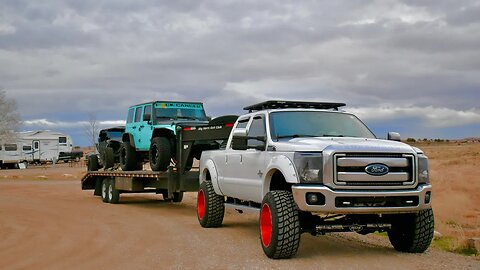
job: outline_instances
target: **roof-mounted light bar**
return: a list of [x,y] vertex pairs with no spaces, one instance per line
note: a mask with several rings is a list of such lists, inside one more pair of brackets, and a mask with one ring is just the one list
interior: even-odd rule
[[331,109],[336,110],[340,107],[346,106],[346,103],[318,102],[294,101],[270,100],[256,104],[245,107],[244,106],[244,110],[248,110],[250,112],[268,109],[272,109],[295,108],[300,108],[321,109],[327,109],[325,110]]

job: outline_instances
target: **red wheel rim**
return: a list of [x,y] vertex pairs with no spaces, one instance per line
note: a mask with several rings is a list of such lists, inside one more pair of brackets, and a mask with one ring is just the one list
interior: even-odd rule
[[200,220],[201,220],[204,218],[205,210],[205,196],[203,190],[199,190],[197,200],[197,213]]
[[261,239],[264,246],[267,247],[269,246],[272,238],[272,217],[269,205],[267,204],[263,204],[260,215],[260,225]]

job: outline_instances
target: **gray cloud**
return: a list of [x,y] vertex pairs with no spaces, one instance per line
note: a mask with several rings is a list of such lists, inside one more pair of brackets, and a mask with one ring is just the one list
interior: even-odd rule
[[153,99],[201,100],[205,102],[209,114],[239,113],[244,105],[266,99],[294,99],[343,101],[354,107],[371,108],[385,108],[434,107],[457,112],[478,110],[480,79],[480,7],[477,1],[393,1],[235,1],[129,1],[125,0],[83,1],[19,1],[7,0],[2,2],[0,28],[0,83],[17,102],[25,120],[47,118],[51,121],[81,121],[87,118],[88,112],[95,111],[102,120],[122,119],[126,108],[131,104]]

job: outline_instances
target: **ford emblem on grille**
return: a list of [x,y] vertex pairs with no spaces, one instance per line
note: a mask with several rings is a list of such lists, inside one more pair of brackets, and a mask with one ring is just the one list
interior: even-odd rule
[[389,167],[385,165],[381,164],[371,164],[365,167],[366,174],[367,172],[369,175],[378,176],[382,176],[388,174],[389,170]]

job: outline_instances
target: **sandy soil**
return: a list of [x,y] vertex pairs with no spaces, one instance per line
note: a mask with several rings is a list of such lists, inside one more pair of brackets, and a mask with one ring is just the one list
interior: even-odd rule
[[[58,164],[56,168],[38,167],[21,170],[0,170],[0,262],[0,269],[191,269],[387,269],[480,269],[480,260],[437,250],[432,248],[424,254],[402,254],[393,250],[385,237],[376,235],[362,236],[355,234],[333,234],[317,237],[302,235],[300,250],[294,259],[277,261],[266,258],[261,249],[258,237],[258,217],[254,214],[240,214],[227,209],[223,228],[205,229],[200,227],[196,218],[196,193],[187,193],[183,202],[178,204],[163,201],[160,195],[132,194],[122,194],[120,205],[104,204],[89,191],[81,191],[79,180],[84,173],[84,168]],[[445,146],[420,145],[431,158],[431,175],[434,186],[434,206],[437,228],[442,234],[479,236],[480,144],[466,146],[452,144]]]

